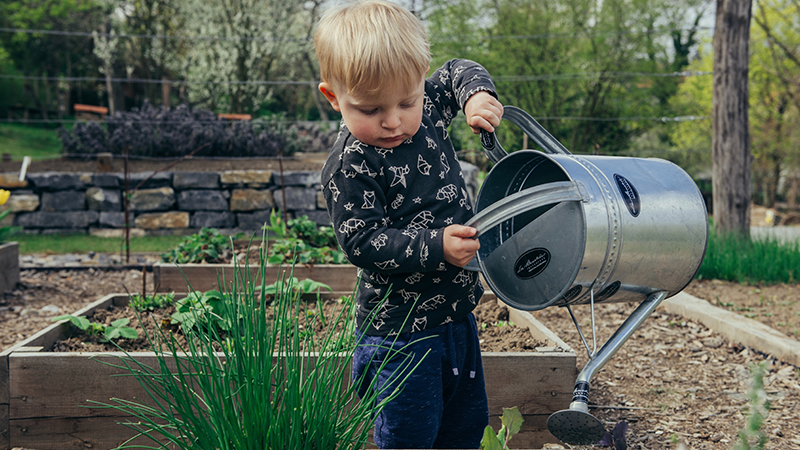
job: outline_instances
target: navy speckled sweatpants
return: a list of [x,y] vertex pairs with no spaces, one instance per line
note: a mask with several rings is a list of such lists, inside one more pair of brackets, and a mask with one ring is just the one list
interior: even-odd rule
[[[464,320],[421,332],[403,334],[396,337],[366,336],[356,330],[356,339],[361,339],[353,360],[353,380],[359,380],[363,374],[362,386],[368,386],[377,375],[375,389],[380,389],[388,383],[397,383],[396,369],[409,364],[401,357],[394,357],[376,374],[378,368],[392,348],[413,355],[412,367],[422,361],[405,382],[399,396],[388,403],[375,420],[374,441],[381,448],[407,449],[426,448],[479,448],[483,431],[488,424],[488,406],[475,318],[471,313]],[[386,389],[378,401],[383,400],[393,389]]]

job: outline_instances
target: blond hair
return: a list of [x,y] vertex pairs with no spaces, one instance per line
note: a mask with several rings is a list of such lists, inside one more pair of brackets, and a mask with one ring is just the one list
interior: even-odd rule
[[428,71],[431,57],[427,36],[421,21],[405,8],[389,2],[380,0],[367,0],[336,7],[323,14],[314,38],[322,80],[332,85],[340,85],[347,89],[348,94],[371,96],[377,95],[384,87],[400,84],[408,88],[415,87]]

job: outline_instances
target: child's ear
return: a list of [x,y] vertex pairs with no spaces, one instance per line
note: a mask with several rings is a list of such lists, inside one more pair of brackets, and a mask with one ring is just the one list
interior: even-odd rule
[[318,87],[319,90],[325,97],[329,102],[335,111],[341,111],[339,105],[338,99],[334,93],[329,83],[325,82],[321,82]]

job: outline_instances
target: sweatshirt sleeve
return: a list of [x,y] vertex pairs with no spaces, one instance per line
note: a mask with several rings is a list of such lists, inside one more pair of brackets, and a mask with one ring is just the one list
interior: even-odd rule
[[463,59],[454,59],[447,62],[427,79],[432,83],[433,89],[429,95],[433,106],[437,109],[443,120],[444,127],[448,126],[459,110],[463,110],[468,99],[477,92],[486,91],[497,98],[494,84],[488,72],[478,63]]

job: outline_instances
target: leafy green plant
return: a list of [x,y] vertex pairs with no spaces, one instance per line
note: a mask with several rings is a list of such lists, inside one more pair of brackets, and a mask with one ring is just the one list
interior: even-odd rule
[[303,264],[346,264],[347,260],[344,254],[339,249],[333,229],[326,226],[319,226],[305,216],[289,220],[288,225],[282,220],[277,212],[273,210],[270,216],[270,223],[264,227],[274,240],[269,248],[268,257],[268,263],[275,265],[291,262]]
[[145,311],[152,311],[157,309],[161,309],[173,304],[175,301],[175,295],[173,291],[172,293],[147,295],[133,294],[129,296],[129,306],[135,310],[140,312]]
[[191,292],[184,298],[176,302],[176,312],[171,316],[171,320],[179,324],[184,332],[187,332],[194,327],[198,325],[205,327],[214,326],[224,330],[230,330],[232,320],[239,320],[224,316],[227,310],[224,304],[226,301],[226,296],[218,290],[211,290],[202,293],[196,292]]
[[[314,314],[302,313],[301,294],[292,285],[292,277],[287,285],[279,283],[280,288],[272,300],[266,294],[266,263],[261,261],[259,274],[253,274],[234,265],[234,280],[221,296],[237,301],[219,301],[218,315],[238,318],[225,333],[207,321],[199,321],[185,332],[187,344],[181,347],[167,331],[158,328],[148,339],[152,348],[165,348],[155,353],[157,365],[151,367],[125,352],[113,366],[132,374],[148,395],[147,404],[133,400],[113,398],[106,402],[91,402],[93,407],[117,410],[132,418],[122,423],[137,432],[137,436],[151,439],[158,448],[242,450],[272,448],[362,448],[366,443],[373,418],[399,392],[394,389],[383,392],[375,386],[365,386],[365,379],[350,382],[348,369],[356,343],[352,331],[354,324],[354,302],[347,302],[326,328],[323,338],[312,339],[301,330],[319,318]],[[414,368],[410,355],[401,351],[390,356],[408,363],[401,370],[388,375],[403,382]],[[384,394],[389,394],[385,400],[376,400]],[[130,440],[119,447],[125,449]],[[358,396],[359,388],[366,394]]]
[[225,261],[230,258],[232,251],[231,238],[221,235],[217,229],[209,228],[202,228],[200,231],[188,237],[175,248],[165,253],[161,254],[162,261],[180,264],[201,263],[201,262],[214,263]]
[[301,281],[294,277],[288,280],[280,280],[264,287],[264,292],[269,295],[276,295],[282,292],[290,292],[301,295],[312,294],[323,289],[332,292],[332,289],[326,284],[312,280],[307,278]]
[[73,325],[88,335],[101,337],[101,341],[108,342],[119,338],[132,339],[137,339],[139,336],[137,330],[127,326],[131,320],[127,318],[117,319],[107,326],[97,322],[92,322],[84,316],[76,316],[67,314],[52,318],[51,321],[69,320]]
[[748,393],[749,401],[745,428],[739,432],[739,438],[733,450],[763,450],[768,440],[767,434],[761,429],[764,421],[767,416],[770,406],[764,386],[763,379],[766,371],[764,362],[757,365],[751,365],[750,369],[751,375],[751,384]]
[[501,417],[501,427],[496,435],[490,425],[484,429],[484,434],[481,443],[481,450],[508,450],[507,444],[511,437],[519,432],[524,420],[517,406],[510,408],[503,408],[503,413]]

